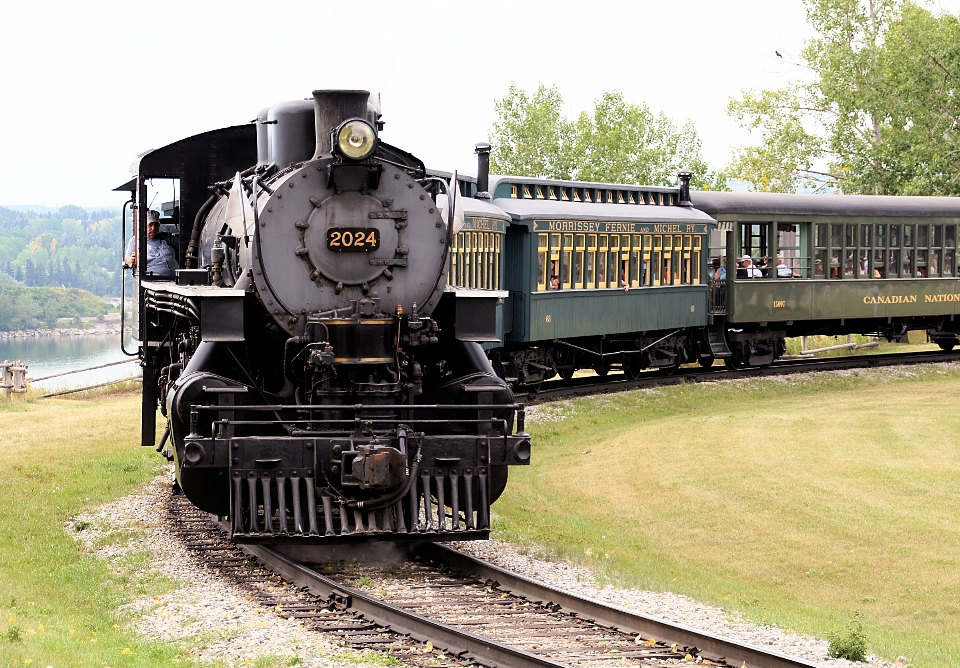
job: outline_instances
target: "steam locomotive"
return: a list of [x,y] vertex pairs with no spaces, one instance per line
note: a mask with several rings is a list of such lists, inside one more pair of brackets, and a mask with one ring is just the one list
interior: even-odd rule
[[457,233],[457,188],[426,170],[420,159],[379,139],[383,124],[378,100],[365,91],[320,90],[311,99],[282,102],[262,110],[254,123],[209,131],[143,154],[133,166],[134,178],[116,190],[131,192],[123,214],[132,206],[136,257],[148,258],[147,224],[154,180],[173,183],[174,200],[162,206],[161,233],[176,252],[180,267],[171,276],[151,272],[146,261],[134,266],[132,284],[139,308],[131,316],[144,375],[141,444],[155,445],[158,405],[166,426],[158,448],[174,463],[178,485],[195,506],[226,519],[237,542],[339,543],[376,540],[462,540],[488,537],[490,506],[506,488],[508,466],[530,463],[531,445],[523,423],[523,407],[492,368],[480,344],[496,339],[494,312],[504,296],[500,291],[458,288],[447,284],[451,243]]

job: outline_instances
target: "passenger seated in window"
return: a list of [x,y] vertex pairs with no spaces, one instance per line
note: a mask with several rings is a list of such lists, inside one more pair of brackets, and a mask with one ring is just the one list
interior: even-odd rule
[[777,259],[777,276],[780,278],[788,278],[799,277],[799,275],[794,273],[791,268],[786,265],[782,255],[778,254]]
[[814,275],[823,277],[824,273],[823,262],[819,258],[815,262]]
[[552,275],[550,281],[550,290],[560,290],[560,280],[558,275]]
[[627,264],[624,262],[623,267],[621,274],[621,279],[620,283],[622,288],[623,288],[624,292],[628,292],[630,287],[627,272]]
[[742,267],[738,268],[737,275],[738,278],[760,278],[763,276],[760,269],[753,265],[752,258],[748,255],[744,255],[740,260]]

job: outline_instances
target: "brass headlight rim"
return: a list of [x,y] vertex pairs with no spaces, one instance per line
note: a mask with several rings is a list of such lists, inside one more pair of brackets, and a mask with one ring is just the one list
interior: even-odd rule
[[[332,143],[338,154],[348,160],[358,162],[366,159],[373,155],[378,145],[379,139],[375,128],[367,120],[360,118],[351,118],[342,122],[334,131],[333,136],[334,140]],[[344,148],[345,141],[342,137],[343,133],[353,124],[360,124],[366,128],[369,132],[368,136],[372,138],[368,150],[362,154],[352,155]]]

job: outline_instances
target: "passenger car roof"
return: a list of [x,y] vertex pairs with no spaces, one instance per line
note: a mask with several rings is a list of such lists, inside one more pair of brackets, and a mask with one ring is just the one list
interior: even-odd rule
[[[691,223],[710,224],[715,222],[709,215],[688,206],[680,206],[675,203],[679,197],[679,188],[569,181],[497,175],[490,177],[490,192],[494,194],[493,204],[509,214],[515,221],[540,219],[582,221],[623,221],[661,223]],[[605,197],[613,197],[622,203],[590,201],[576,198],[591,190],[593,201],[601,191]],[[529,190],[537,196],[517,196],[517,190]]]
[[899,217],[960,218],[960,197],[845,195],[768,193],[762,192],[731,192],[691,191],[690,197],[694,207],[715,216],[750,215],[801,217],[808,216],[879,217]]
[[715,220],[706,213],[690,207],[601,203],[568,202],[541,200],[499,198],[494,200],[494,204],[509,214],[515,220],[547,219],[556,220],[661,222],[713,224]]

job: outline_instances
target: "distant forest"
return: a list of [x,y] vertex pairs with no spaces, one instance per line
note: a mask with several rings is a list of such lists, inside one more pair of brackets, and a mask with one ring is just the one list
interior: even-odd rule
[[0,285],[35,287],[80,288],[105,298],[120,297],[121,252],[121,220],[116,210],[87,211],[77,206],[65,206],[55,212],[47,213],[20,212],[0,207]]
[[50,328],[57,326],[59,318],[73,318],[72,324],[79,325],[82,317],[97,316],[104,315],[110,311],[110,305],[102,299],[84,290],[42,287],[23,287],[0,285],[0,331],[13,331],[43,327]]

